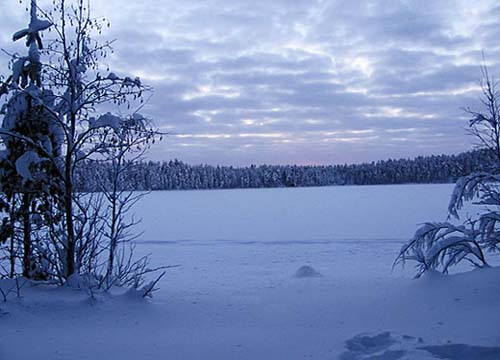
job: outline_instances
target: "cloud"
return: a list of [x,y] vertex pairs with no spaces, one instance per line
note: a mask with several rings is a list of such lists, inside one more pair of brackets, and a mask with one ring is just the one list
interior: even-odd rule
[[[130,1],[108,0],[92,2],[94,14],[108,17],[112,26],[103,39],[117,39],[114,55],[104,60],[115,71],[139,76],[154,88],[154,94],[144,109],[158,126],[171,134],[164,142],[152,150],[151,157],[158,159],[177,158],[194,163],[208,162],[239,165],[253,163],[322,163],[362,161],[436,153],[451,153],[470,149],[471,140],[463,134],[467,122],[461,107],[478,106],[480,68],[483,49],[492,73],[500,73],[500,23],[500,7],[492,0],[396,1],[290,0],[214,0]],[[11,50],[10,35],[27,20],[22,5],[12,2],[1,2],[0,12],[7,15],[0,26],[0,46]],[[42,7],[50,0],[39,0]],[[4,56],[0,65],[7,64]]]

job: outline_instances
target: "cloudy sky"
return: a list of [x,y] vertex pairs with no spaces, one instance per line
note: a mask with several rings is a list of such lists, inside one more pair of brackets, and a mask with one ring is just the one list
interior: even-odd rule
[[[465,135],[467,118],[461,108],[468,106],[478,109],[480,67],[483,49],[491,72],[500,75],[500,6],[496,0],[380,0],[376,1],[336,0],[146,0],[139,1],[93,0],[94,15],[108,17],[112,24],[105,36],[116,39],[114,56],[105,60],[118,73],[137,75],[154,87],[154,94],[143,112],[155,119],[156,125],[172,134],[150,152],[153,159],[177,158],[190,163],[204,163],[241,165],[267,163],[323,164],[366,161],[440,153],[454,153],[470,149],[473,139]],[[10,35],[26,22],[25,7],[16,0],[2,0],[0,4],[0,46],[11,50]],[[0,65],[4,66],[7,57],[1,53]]]

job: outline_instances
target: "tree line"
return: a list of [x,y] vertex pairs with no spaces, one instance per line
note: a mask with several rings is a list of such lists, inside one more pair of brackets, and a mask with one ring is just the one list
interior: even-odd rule
[[[419,183],[453,183],[459,178],[475,172],[488,170],[496,161],[491,152],[484,150],[476,150],[454,155],[421,156],[411,159],[384,160],[368,163],[318,166],[278,165],[253,165],[246,167],[200,165],[190,165],[178,160],[131,162],[127,164],[121,185],[124,190],[137,191],[164,190],[225,189],[246,188],[301,187],[343,185],[365,185]],[[100,191],[103,185],[112,181],[114,172],[112,162],[89,161],[78,169],[75,182],[78,189],[84,192]]]

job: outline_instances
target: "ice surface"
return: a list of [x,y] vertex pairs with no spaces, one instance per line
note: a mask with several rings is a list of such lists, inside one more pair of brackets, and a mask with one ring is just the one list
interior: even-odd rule
[[143,222],[139,225],[143,233],[140,239],[147,240],[173,241],[186,240],[207,241],[218,240],[267,242],[323,242],[353,240],[378,240],[405,241],[413,236],[418,225],[430,221],[442,221],[446,219],[448,201],[453,188],[451,184],[438,185],[357,186],[311,188],[283,188],[279,189],[155,192],[153,196],[148,196],[136,207],[136,212],[143,217]]

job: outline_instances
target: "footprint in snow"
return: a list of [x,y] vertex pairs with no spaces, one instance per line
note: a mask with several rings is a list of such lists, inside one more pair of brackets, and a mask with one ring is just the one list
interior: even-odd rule
[[358,335],[350,339],[345,342],[346,351],[340,355],[339,360],[434,360],[438,359],[459,360],[496,360],[500,359],[500,347],[492,347],[476,346],[463,344],[428,345],[421,338],[405,335],[400,336],[394,335],[389,332],[384,332],[375,335],[365,334]]

